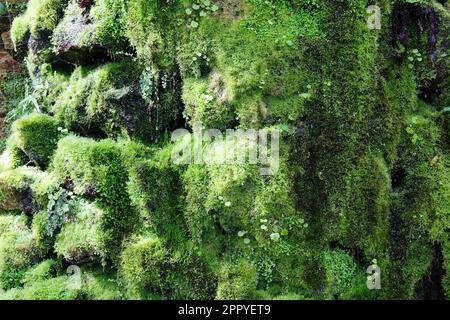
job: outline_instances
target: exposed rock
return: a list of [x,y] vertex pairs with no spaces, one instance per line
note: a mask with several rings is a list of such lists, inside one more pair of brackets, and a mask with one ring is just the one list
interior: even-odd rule
[[53,38],[56,54],[56,59],[79,65],[98,61],[101,62],[106,61],[107,53],[107,48],[93,43],[85,44],[81,43],[81,39],[89,36],[87,35],[92,35],[95,30],[88,17],[81,13],[74,17],[70,21],[66,21],[61,28],[55,31]]
[[1,197],[4,198],[0,202],[0,210],[4,211],[8,211],[19,210],[21,206],[21,200],[20,202],[21,197],[19,192],[10,186],[4,185],[0,182],[0,188],[1,192],[6,196]]
[[16,61],[13,58],[10,54],[10,53],[5,50],[0,50],[0,79],[2,79],[8,74],[14,73],[18,73],[22,71],[20,64]]
[[1,33],[1,37],[3,48],[6,50],[10,50],[11,52],[14,48],[11,40],[10,33],[9,31],[4,31],[6,32]]
[[2,194],[2,201],[0,201],[0,211],[22,211],[28,213],[32,213],[36,211],[37,207],[35,203],[33,193],[30,187],[26,186],[20,189],[15,188],[0,181],[0,190]]

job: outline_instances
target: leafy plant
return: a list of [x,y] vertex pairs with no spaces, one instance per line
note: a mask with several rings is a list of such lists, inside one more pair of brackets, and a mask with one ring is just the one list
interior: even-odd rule
[[219,7],[210,0],[197,0],[189,7],[185,9],[186,18],[187,22],[187,26],[194,29],[200,26],[198,22],[200,18],[205,17],[209,15],[218,11]]
[[61,228],[65,221],[69,220],[73,218],[72,210],[75,204],[76,199],[73,195],[73,193],[62,188],[61,188],[56,192],[49,195],[49,201],[47,207],[47,224],[46,228],[49,236],[54,236],[57,231]]

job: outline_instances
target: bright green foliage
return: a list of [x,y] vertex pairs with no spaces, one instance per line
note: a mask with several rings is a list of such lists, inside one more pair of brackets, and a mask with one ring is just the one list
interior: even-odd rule
[[189,78],[184,81],[183,94],[183,100],[185,104],[184,116],[186,117],[191,125],[195,125],[195,123],[200,123],[207,128],[226,128],[226,125],[232,121],[234,115],[227,101],[229,98],[225,88],[212,88],[208,87],[208,82],[204,80],[192,78]]
[[334,251],[325,252],[324,258],[324,262],[326,270],[327,275],[327,279],[329,282],[330,294],[338,297],[350,289],[352,281],[355,276],[357,269],[357,267],[352,257],[348,255],[345,251],[339,250],[332,250]]
[[0,295],[0,299],[13,300],[71,300],[76,299],[78,295],[78,291],[67,287],[70,282],[67,276],[60,276],[58,277],[49,279],[35,282],[32,283],[32,285],[27,286],[20,290],[15,289],[8,291],[4,294]]
[[[21,103],[24,97],[30,81],[29,80],[26,74],[6,74],[3,78],[0,84],[0,88],[2,99],[2,106],[6,115],[5,123],[1,131],[5,134],[9,134],[12,122],[28,112],[29,112],[29,108]],[[2,139],[0,142],[0,150],[3,151],[6,146],[6,139]]]
[[70,130],[79,130],[87,134],[98,134],[99,129],[103,134],[113,137],[123,133],[144,140],[148,140],[155,137],[155,129],[150,127],[149,114],[145,107],[142,98],[137,94],[135,86],[138,79],[140,68],[134,63],[130,61],[118,63],[109,63],[93,69],[82,67],[77,68],[73,73],[65,89],[58,98],[53,108],[56,118],[60,121]]
[[35,240],[37,246],[44,252],[49,252],[53,251],[54,238],[48,234],[47,225],[47,213],[44,211],[39,211],[33,215],[32,225],[32,229],[33,237]]
[[86,271],[82,271],[82,290],[81,295],[83,299],[92,300],[117,300],[122,298],[122,294],[116,280],[116,275],[110,270],[106,269],[98,269],[100,270]]
[[[120,248],[121,240],[134,228],[135,210],[130,205],[130,200],[125,187],[128,180],[127,174],[123,164],[121,151],[118,144],[109,139],[98,142],[88,139],[69,136],[60,141],[51,166],[52,173],[61,184],[71,181],[74,185],[73,190],[74,194],[87,197],[98,197],[97,204],[103,210],[99,223],[100,242],[104,245],[104,254],[115,258]],[[94,217],[86,212],[87,226],[70,225],[69,230],[74,231],[71,237],[76,242],[91,232],[89,220],[92,224]],[[84,240],[90,241],[91,236]],[[96,215],[97,210],[93,210]]]
[[163,272],[170,266],[169,254],[162,244],[160,240],[154,237],[142,237],[136,239],[126,246],[122,253],[121,272],[127,288],[131,297],[137,298],[145,296],[145,288],[152,292],[161,293],[164,289],[164,283]]
[[[209,76],[208,84],[203,80],[195,81],[188,78],[183,91],[183,98],[187,106],[186,115],[196,121],[202,121],[206,125],[222,128],[238,119],[242,126],[258,127],[263,123],[269,124],[278,121],[288,122],[296,120],[301,115],[304,103],[313,96],[312,77],[311,71],[301,61],[307,59],[309,53],[304,45],[313,41],[317,42],[322,37],[315,15],[302,9],[292,12],[288,5],[271,6],[261,1],[252,1],[248,15],[234,23],[218,19],[210,19],[200,18],[199,28],[192,28],[182,41],[178,49],[179,68],[188,76]],[[190,111],[195,106],[196,110]]]
[[25,40],[26,35],[29,30],[29,27],[27,19],[25,16],[20,16],[16,18],[15,18],[11,28],[11,38],[13,42],[16,47],[20,44],[24,42]]
[[94,3],[89,10],[83,8],[75,1],[70,1],[64,11],[64,17],[54,30],[52,41],[54,47],[57,51],[61,50],[65,51],[70,48],[66,47],[69,42],[72,45],[75,53],[76,49],[87,48],[93,46],[110,50],[110,55],[118,54],[120,50],[126,49],[126,45],[123,26],[125,11],[125,1],[121,0],[101,0]]
[[132,0],[128,2],[128,10],[125,21],[125,32],[132,46],[135,47],[138,56],[146,61],[151,63],[168,71],[173,71],[175,59],[175,36],[176,20],[173,7],[177,7],[178,3],[167,3],[163,0],[150,1],[140,0]]
[[37,36],[37,31],[51,30],[55,27],[62,14],[63,2],[62,0],[33,0],[29,2],[29,4],[26,13],[25,12],[26,19],[29,19],[30,31],[33,36]]
[[1,216],[1,220],[2,231],[0,237],[0,287],[4,290],[6,290],[20,286],[26,271],[39,257],[39,253],[33,239],[32,234],[26,224],[26,217],[22,215],[23,216]]
[[34,38],[39,38],[41,32],[50,31],[55,28],[57,23],[62,16],[63,5],[64,1],[60,0],[30,0],[26,12],[21,16],[15,19],[13,24],[11,33],[12,39],[15,45],[16,46],[25,40],[25,37],[28,31]]
[[11,300],[72,300],[77,299],[106,300],[121,299],[121,294],[116,281],[114,273],[109,270],[93,270],[90,268],[80,269],[79,273],[71,274],[65,274],[61,269],[58,261],[54,260],[45,260],[25,273],[23,288],[15,288],[0,294],[0,299]]
[[183,245],[177,250],[170,252],[161,240],[153,236],[139,236],[133,238],[125,247],[122,253],[122,259],[119,275],[124,279],[127,291],[127,296],[133,299],[165,296],[176,299],[208,299],[212,298],[216,289],[217,278],[212,271],[213,263],[210,259],[207,250],[193,247],[189,242]]
[[61,230],[56,237],[54,248],[57,254],[63,256],[65,260],[75,263],[82,262],[93,259],[97,256],[107,258],[101,253],[105,250],[101,242],[100,223],[102,218],[103,212],[94,205],[79,200],[70,207],[70,204],[67,212],[63,214],[64,219],[69,220],[62,224]]
[[[130,181],[129,179],[128,189],[131,201],[138,210],[145,230],[150,230],[159,236],[170,241],[181,242],[185,240],[185,234],[183,222],[181,218],[180,205],[181,185],[178,168],[171,164],[170,154],[171,148],[169,147],[161,150],[155,151],[151,157],[151,160],[147,160],[145,155],[137,156],[128,164]],[[132,158],[130,152],[124,147],[124,155],[129,158]],[[144,146],[136,145],[138,149]],[[134,225],[139,225],[137,220]]]
[[125,7],[126,1],[120,0],[101,0],[96,2],[90,11],[94,32],[94,43],[97,43],[101,45],[114,46],[123,46],[125,42],[124,32],[123,23],[124,25]]
[[45,260],[34,266],[25,273],[22,281],[26,287],[28,284],[32,286],[34,282],[36,282],[49,279],[54,277],[61,266],[60,266],[58,261],[48,259],[50,260]]
[[35,165],[44,168],[46,167],[55,149],[60,136],[57,122],[54,118],[44,114],[34,113],[21,118],[13,123],[12,128],[12,134],[16,136],[17,147],[28,157],[30,162]]
[[4,170],[16,168],[20,166],[27,165],[29,164],[29,158],[23,151],[19,146],[18,139],[17,135],[10,135],[6,143],[6,149],[2,155],[2,171]]
[[297,255],[302,249],[299,244],[304,238],[309,227],[305,219],[300,212],[296,210],[290,194],[293,187],[286,169],[286,160],[281,156],[281,167],[276,175],[267,177],[261,176],[259,167],[250,165],[196,166],[190,166],[183,175],[183,184],[185,188],[185,203],[184,215],[190,237],[198,244],[204,244],[216,252],[227,252],[228,258],[232,260],[242,257],[253,262],[259,274],[258,280],[259,286],[264,287],[274,283],[287,287],[298,288],[302,282],[301,270],[293,267],[300,262]]

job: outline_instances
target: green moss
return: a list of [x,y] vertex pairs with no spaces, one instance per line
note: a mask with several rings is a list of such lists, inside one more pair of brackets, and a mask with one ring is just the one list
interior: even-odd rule
[[189,241],[172,252],[166,243],[153,236],[139,236],[131,239],[122,252],[122,260],[119,274],[125,283],[128,298],[134,299],[155,296],[159,297],[163,296],[175,299],[211,299],[216,289],[217,279],[212,269],[212,263],[208,250],[193,246]]
[[[445,56],[448,9],[437,2],[419,1],[401,9],[411,8],[408,44],[396,51],[392,43],[402,19],[394,15],[400,2],[380,1],[382,24],[394,26],[375,31],[367,27],[367,0],[311,0],[291,1],[239,0],[193,1],[97,0],[87,9],[80,8],[76,1],[32,0],[25,15],[16,19],[11,34],[18,48],[31,37],[28,67],[34,84],[32,96],[43,110],[56,116],[31,115],[17,121],[0,160],[0,208],[8,215],[0,215],[0,285],[7,290],[0,298],[53,299],[115,299],[126,298],[215,299],[399,299],[426,298],[431,294],[449,294],[449,243],[450,171],[447,60]],[[200,122],[206,128],[281,128],[281,154],[279,171],[273,176],[262,176],[259,166],[247,164],[231,165],[198,164],[177,166],[169,159],[174,146],[167,143],[166,131]],[[54,254],[63,261],[81,265],[81,288],[70,289],[70,279],[46,259]],[[438,16],[436,59],[429,59],[434,48],[427,33],[433,19],[422,19],[421,28],[413,28],[423,11],[431,14],[431,6]],[[375,257],[382,271],[382,290],[368,290],[365,269]],[[56,123],[88,139],[71,135],[61,140],[54,155],[58,135]],[[15,110],[14,120],[28,110],[7,97],[7,111]],[[50,160],[51,164],[46,173],[16,166],[35,164],[44,170]],[[99,265],[111,262],[114,268],[101,270]],[[215,143],[216,150],[227,149],[224,143]],[[11,215],[25,210],[29,217]]]
[[12,131],[16,138],[17,147],[28,157],[30,162],[40,167],[46,167],[55,149],[60,136],[57,122],[54,118],[44,114],[34,113],[21,118],[13,123],[12,127]]
[[92,300],[118,300],[122,298],[122,294],[117,282],[115,273],[109,269],[103,270],[97,269],[99,270],[87,271],[82,271],[82,295],[83,299]]
[[83,201],[78,201],[71,210],[75,212],[69,212],[69,220],[64,223],[56,237],[54,248],[55,252],[66,260],[74,263],[78,263],[93,260],[97,257],[106,258],[101,240],[100,223],[104,212],[98,208],[93,204],[86,203]]
[[36,282],[49,279],[55,276],[57,271],[60,267],[59,262],[55,260],[45,260],[34,266],[25,272],[22,282],[25,286],[32,285]]
[[22,286],[21,283],[26,271],[39,257],[40,253],[37,249],[33,239],[32,234],[26,224],[26,219],[23,215],[19,217],[8,218],[7,224],[0,237],[0,287],[4,290]]
[[287,294],[279,296],[274,297],[273,300],[286,300],[290,301],[295,300],[306,300],[304,296],[300,295],[301,294],[289,293],[291,294]]
[[20,43],[24,42],[27,32],[30,32],[32,36],[38,38],[41,31],[50,31],[55,28],[57,23],[62,16],[63,2],[62,0],[31,0],[28,4],[26,12],[14,20],[11,33],[13,43],[17,47]]
[[[171,150],[170,146],[160,150],[154,150],[151,156],[149,154],[133,157],[131,152],[124,146],[124,153],[128,159],[133,158],[127,166],[129,170],[129,177],[128,190],[132,203],[139,211],[140,215],[140,219],[143,223],[143,229],[150,230],[159,237],[163,238],[171,242],[180,243],[184,241],[186,236],[180,208],[181,185],[179,169],[171,163],[170,154]],[[144,148],[144,146],[136,145],[135,147]],[[135,225],[139,225],[138,221]]]
[[93,27],[95,31],[94,35],[95,43],[107,46],[123,47],[125,40],[125,30],[123,26],[125,23],[125,11],[126,1],[120,0],[101,0],[96,2],[90,11]]
[[185,219],[192,238],[199,241],[220,241],[221,237],[217,237],[217,229],[228,236],[237,236],[239,231],[246,232],[248,238],[263,242],[270,241],[271,227],[266,230],[261,229],[260,219],[266,220],[269,224],[276,220],[280,225],[272,226],[280,232],[284,228],[289,229],[301,220],[290,195],[292,184],[289,175],[285,170],[286,160],[282,157],[279,171],[273,176],[264,177],[260,173],[259,167],[255,165],[224,165],[190,166],[183,175],[183,184],[185,188]]
[[173,261],[173,268],[166,278],[167,284],[169,289],[165,295],[175,299],[185,299],[206,300],[213,299],[217,289],[217,271],[218,265],[216,257],[209,247],[205,246],[196,246],[192,241],[187,241],[182,245],[178,246],[172,254],[171,261]]
[[15,18],[11,27],[11,38],[16,49],[17,51],[18,46],[22,45],[25,43],[26,39],[25,40],[28,31],[29,33],[29,25],[26,16],[20,16]]
[[33,215],[32,225],[32,229],[33,237],[36,241],[36,245],[44,252],[49,252],[53,251],[54,238],[49,235],[47,229],[48,222],[47,213],[44,211],[40,211]]
[[118,63],[108,63],[96,68],[79,67],[72,74],[68,81],[66,89],[59,95],[52,109],[56,117],[68,130],[80,131],[86,134],[105,134],[111,137],[116,137],[122,134],[129,135],[145,141],[157,138],[161,129],[158,129],[161,124],[156,121],[153,123],[143,100],[136,88],[141,67],[130,61],[125,61]]
[[224,264],[221,269],[219,275],[219,281],[217,291],[217,299],[222,300],[235,300],[250,299],[254,297],[257,283],[257,273],[255,267],[251,265],[248,261],[243,260],[232,264]]
[[[121,0],[103,0],[93,3],[89,10],[85,10],[75,1],[70,1],[64,11],[64,17],[54,29],[54,34],[52,38],[52,42],[56,51],[62,50],[65,51],[68,43],[72,44],[74,51],[77,49],[83,49],[95,46],[99,48],[107,49],[110,56],[114,58],[116,54],[121,54],[120,51],[126,49],[127,45],[124,34],[125,28],[123,27],[125,14],[126,10],[125,1]],[[87,57],[79,57],[84,59]],[[71,53],[76,54],[76,52]]]
[[131,44],[136,50],[139,57],[148,62],[152,62],[155,66],[160,67],[168,71],[173,71],[175,67],[175,55],[176,17],[174,13],[178,3],[174,3],[168,4],[164,1],[160,0],[150,2],[143,0],[132,0],[128,2],[128,8],[125,21],[125,33]]
[[6,149],[2,156],[4,169],[12,169],[29,164],[29,158],[23,151],[19,146],[18,137],[15,135],[10,135],[6,143]]
[[[234,23],[213,17],[200,18],[198,28],[186,28],[184,35],[180,42],[177,55],[181,71],[186,81],[183,90],[183,99],[187,106],[185,114],[188,118],[219,128],[232,124],[238,120],[243,127],[267,125],[277,122],[292,122],[302,115],[303,103],[313,95],[312,80],[314,76],[307,63],[311,54],[308,49],[313,43],[321,41],[323,34],[319,29],[316,15],[301,8],[294,9],[284,4],[271,5],[256,1],[251,4],[249,10],[242,10],[242,15]],[[227,12],[227,3],[224,3],[223,13]],[[209,78],[208,85],[205,78]]]
[[131,298],[137,298],[145,296],[145,290],[158,293],[164,291],[164,272],[170,265],[169,253],[158,238],[152,237],[142,237],[136,239],[126,246],[122,253],[121,269],[121,273]]
[[[29,112],[29,106],[25,106],[22,101],[26,95],[26,92],[29,87],[29,80],[26,74],[20,73],[9,73],[4,76],[0,85],[0,89],[2,98],[2,106],[6,115],[3,128],[0,130],[5,136],[10,134],[11,125],[13,121],[19,118],[23,115]],[[0,142],[0,151],[4,151],[7,145],[7,139],[2,139]]]
[[30,187],[34,180],[36,180],[42,173],[34,168],[24,167],[20,167],[12,170],[5,171],[0,174],[0,211],[24,211],[28,213],[32,213],[36,209],[36,205],[32,191]]
[[[97,142],[90,139],[68,136],[60,141],[51,166],[51,171],[57,181],[63,185],[69,181],[74,185],[74,195],[89,197],[96,197],[99,208],[103,210],[99,224],[100,241],[104,248],[104,254],[111,258],[117,257],[122,239],[133,229],[136,215],[134,208],[130,204],[130,200],[126,188],[128,181],[127,172],[123,162],[122,153],[118,143],[107,139]],[[80,232],[87,231],[85,227],[80,226]],[[75,225],[69,228],[77,228]]]
[[88,268],[80,268],[80,273],[69,275],[57,275],[56,271],[60,269],[57,261],[53,260],[45,260],[25,273],[24,288],[16,288],[0,293],[0,299],[11,300],[73,300],[77,299],[106,300],[121,299],[121,294],[116,281],[114,273],[109,270],[104,270]]
[[49,279],[35,282],[33,284],[22,289],[19,296],[21,300],[73,300],[77,298],[79,294],[78,290],[70,288],[70,278],[66,276],[61,276]]
[[[198,80],[194,78],[189,78],[184,80],[183,93],[183,100],[185,104],[184,116],[192,126],[196,123],[200,123],[207,128],[226,128],[226,126],[234,117],[233,111],[226,101],[230,98],[224,96],[228,94],[223,91],[227,89],[218,88],[215,90],[208,85],[208,81],[202,80]],[[223,96],[218,95],[220,89]]]
[[61,0],[32,0],[29,4],[27,10],[25,14],[30,24],[30,31],[33,36],[36,36],[38,31],[47,30],[51,30],[55,28],[58,21],[61,17],[64,2]]
[[339,249],[331,251],[325,252],[324,257],[324,261],[327,277],[329,294],[332,296],[338,297],[348,291],[351,287],[352,281],[357,271],[357,266],[352,257],[348,255],[345,251]]

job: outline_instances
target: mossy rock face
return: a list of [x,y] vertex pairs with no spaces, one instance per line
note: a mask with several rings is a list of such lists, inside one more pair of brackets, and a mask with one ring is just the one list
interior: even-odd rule
[[170,251],[165,247],[165,243],[156,237],[152,236],[138,236],[127,243],[122,253],[122,257],[119,275],[124,279],[127,291],[127,296],[132,299],[139,299],[152,297],[162,297],[166,296],[175,299],[209,299],[213,298],[217,282],[217,278],[212,269],[215,262],[208,260],[208,251],[193,247],[190,243],[187,243],[175,251]]
[[[127,234],[133,230],[136,216],[135,211],[131,204],[126,188],[128,177],[123,162],[122,154],[118,144],[110,140],[103,140],[99,142],[84,138],[69,136],[60,141],[50,169],[56,180],[77,195],[89,199],[97,199],[99,208],[104,210],[99,222],[100,234],[100,242],[104,244],[104,253],[111,257],[116,257],[120,248],[121,241]],[[89,241],[90,236],[86,234],[92,226],[92,219],[97,219],[87,212],[88,217],[86,221],[79,222],[87,224],[76,232],[81,232],[80,239]],[[78,228],[76,224],[67,228]],[[76,238],[78,235],[68,232]]]
[[16,169],[5,171],[0,174],[0,212],[24,212],[28,214],[31,214],[39,210],[39,206],[32,188],[32,183],[42,175],[42,173],[34,168],[21,167]]
[[[284,1],[248,0],[100,0],[94,1],[30,0],[26,12],[14,20],[11,33],[16,50],[28,49],[27,66],[34,86],[18,110],[40,110],[16,119],[0,160],[0,273],[1,299],[440,299],[450,296],[449,210],[450,206],[450,135],[448,34],[449,6],[441,1],[294,0]],[[203,134],[208,129],[279,130],[279,161],[271,164],[271,175],[260,165],[248,163],[215,163],[211,160],[248,143],[248,137],[238,138],[234,146],[212,137],[201,146],[205,162],[178,163],[173,157],[179,146],[168,136],[178,127]],[[368,266],[381,270],[381,291],[367,288]],[[381,11],[381,30],[370,26],[371,21],[375,3]],[[183,153],[195,150],[195,141],[185,142]],[[64,270],[75,263],[80,269]],[[8,106],[22,100],[7,100]]]
[[54,118],[44,114],[35,113],[21,118],[12,124],[12,134],[16,136],[16,145],[28,158],[31,163],[45,169],[52,155],[56,148],[56,145],[60,137],[60,133],[58,130],[58,126],[57,122]]
[[222,267],[219,276],[219,281],[216,299],[223,300],[235,300],[250,299],[254,297],[257,283],[257,274],[256,269],[252,265],[245,261],[240,261],[236,264],[227,264]]
[[53,49],[56,53],[55,59],[70,63],[79,64],[85,64],[95,62],[101,62],[105,60],[110,52],[123,50],[127,50],[127,45],[124,35],[124,31],[121,25],[123,22],[125,11],[125,1],[100,0],[91,5],[85,6],[81,5],[75,1],[70,1],[64,12],[64,17],[54,29],[51,41],[53,45]]
[[26,224],[26,216],[1,216],[1,222],[2,232],[0,238],[0,284],[2,289],[5,290],[21,286],[21,282],[28,268],[41,259],[41,254],[35,243],[32,234]]
[[103,253],[104,249],[101,240],[101,236],[100,225],[103,213],[102,211],[91,204],[75,200],[71,205],[67,214],[68,220],[63,223],[60,231],[56,236],[54,247],[56,253],[69,262],[77,264],[101,258],[105,259],[107,257]]

